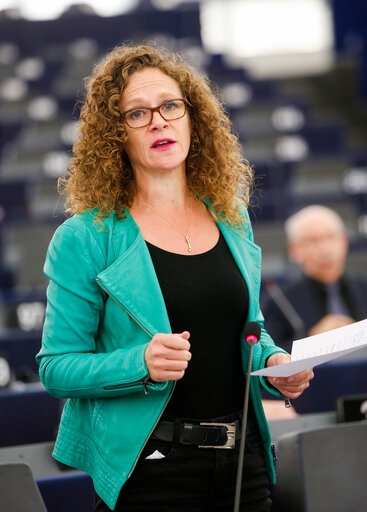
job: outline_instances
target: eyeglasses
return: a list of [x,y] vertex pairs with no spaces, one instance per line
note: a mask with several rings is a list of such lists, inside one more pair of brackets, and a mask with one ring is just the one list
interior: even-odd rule
[[136,108],[120,113],[123,119],[130,128],[140,128],[149,125],[152,121],[154,112],[158,112],[165,121],[177,120],[185,116],[187,103],[185,99],[179,98],[181,99],[171,99],[154,108],[145,107],[141,108]]

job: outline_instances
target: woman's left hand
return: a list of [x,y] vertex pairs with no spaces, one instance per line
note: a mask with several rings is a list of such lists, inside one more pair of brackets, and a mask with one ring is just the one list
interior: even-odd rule
[[[268,381],[285,396],[292,399],[298,398],[302,393],[306,389],[309,387],[309,382],[314,376],[313,369],[308,369],[290,376],[288,377],[268,377]],[[270,356],[267,360],[267,367],[273,366],[289,362],[291,358],[290,354],[277,353]]]

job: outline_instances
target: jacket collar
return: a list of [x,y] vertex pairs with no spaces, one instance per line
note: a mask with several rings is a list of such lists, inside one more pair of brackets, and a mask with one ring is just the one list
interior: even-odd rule
[[261,276],[261,248],[250,240],[244,231],[237,231],[230,227],[227,223],[219,222],[218,226],[222,233],[225,239],[235,261],[240,271],[244,278],[248,288],[249,298],[249,310],[248,314],[249,318],[254,318],[256,309],[254,308],[259,295]]
[[[160,332],[172,332],[165,304],[148,248],[136,224],[129,213],[127,221],[129,222],[129,229],[134,230],[134,238],[129,237],[129,243],[115,242],[116,247],[121,246],[121,255],[113,263],[97,276],[97,282],[151,337]],[[254,311],[254,302],[253,298],[257,296],[260,283],[260,248],[251,242],[243,231],[236,231],[224,222],[218,222],[218,226],[221,231],[236,262],[247,284],[249,293],[249,317],[251,318]],[[121,230],[115,234],[121,238]]]

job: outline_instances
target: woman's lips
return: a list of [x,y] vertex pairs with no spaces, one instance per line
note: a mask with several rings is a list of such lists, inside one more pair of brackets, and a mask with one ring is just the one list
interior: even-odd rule
[[170,139],[158,139],[151,145],[151,149],[158,150],[166,150],[170,148],[174,143],[175,145],[175,141]]

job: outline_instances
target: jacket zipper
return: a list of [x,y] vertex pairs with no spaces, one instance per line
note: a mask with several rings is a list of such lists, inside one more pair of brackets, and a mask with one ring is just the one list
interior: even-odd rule
[[124,306],[112,295],[109,292],[100,282],[98,278],[96,280],[97,284],[101,287],[104,292],[106,293],[127,313],[150,338],[154,337],[153,336],[133,315],[128,309]]
[[[122,308],[147,335],[151,338],[153,337],[151,333],[131,314],[129,310],[125,307],[116,299],[111,295],[108,291],[100,282],[97,277],[96,281],[99,286]],[[149,380],[149,374],[147,377],[139,381],[133,383],[125,384],[120,384],[109,386],[104,387],[105,390],[122,389],[135,386],[141,384],[144,388],[144,392],[146,395],[148,394],[147,383]]]
[[151,435],[155,429],[160,420],[167,405],[172,395],[176,385],[176,381],[174,381],[173,384],[172,389],[168,398],[160,414],[148,435],[139,452],[136,458],[133,466],[128,477],[129,479],[134,470],[137,464],[141,454],[145,447]]
[[144,392],[147,396],[148,393],[147,384],[149,380],[149,376],[137,382],[126,384],[119,384],[108,386],[104,386],[103,389],[107,390],[122,389],[135,386],[141,384],[144,388]]
[[[133,472],[136,466],[141,454],[145,447],[152,433],[155,429],[172,395],[176,385],[176,381],[174,381],[170,394],[160,414],[145,440],[136,458],[133,466],[129,474],[128,479]],[[132,319],[151,339],[153,336],[136,318],[128,309],[124,306],[112,295],[109,292],[100,282],[97,277],[96,281],[103,291],[117,303]],[[149,392],[147,388],[147,384],[149,380],[149,375],[144,379],[132,384],[126,384],[110,386],[103,388],[106,389],[121,389],[133,386],[137,384],[142,384],[144,388],[144,393],[147,395]]]

